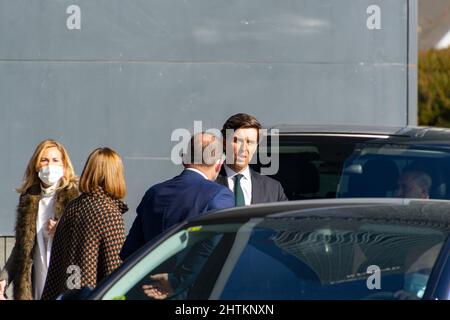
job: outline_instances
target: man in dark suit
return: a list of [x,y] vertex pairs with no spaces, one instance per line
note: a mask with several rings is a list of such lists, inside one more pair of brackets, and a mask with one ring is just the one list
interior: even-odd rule
[[224,124],[222,130],[227,156],[226,161],[216,181],[217,182],[229,188],[235,195],[236,206],[240,206],[268,202],[286,201],[288,200],[280,183],[272,178],[259,174],[250,168],[249,164],[257,148],[259,141],[259,133],[262,126],[256,118],[250,115],[243,113],[232,115]]
[[[274,179],[261,175],[249,168],[249,164],[257,148],[259,140],[259,132],[261,125],[255,117],[242,113],[231,116],[223,125],[222,132],[223,137],[228,139],[224,143],[227,155],[227,161],[216,181],[234,192],[236,206],[240,206],[258,203],[282,201],[288,200],[280,183]],[[170,272],[154,274],[149,277],[154,283],[142,285],[142,289],[147,296],[154,299],[164,299],[178,296],[185,299],[191,286],[195,283],[200,271],[220,239],[214,238],[197,243],[193,249],[188,253],[184,261],[174,270]]]
[[214,182],[220,170],[223,160],[223,154],[222,139],[207,133],[202,133],[194,136],[190,141],[187,154],[183,156],[183,164],[185,169],[180,175],[152,187],[147,191],[137,209],[137,215],[120,254],[121,259],[124,260],[149,241],[153,239],[172,226],[186,219],[201,215],[213,210],[234,207],[234,196],[230,190]]

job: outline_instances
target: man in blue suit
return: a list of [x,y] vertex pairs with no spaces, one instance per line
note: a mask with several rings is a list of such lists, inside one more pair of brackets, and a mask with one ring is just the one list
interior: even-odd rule
[[124,260],[149,241],[153,239],[172,226],[190,218],[201,215],[213,210],[234,207],[234,195],[229,189],[215,182],[223,161],[222,139],[207,133],[201,133],[193,136],[189,144],[188,153],[182,157],[185,170],[179,175],[169,180],[153,186],[145,194],[137,209],[137,216],[128,235],[120,254],[121,259]]

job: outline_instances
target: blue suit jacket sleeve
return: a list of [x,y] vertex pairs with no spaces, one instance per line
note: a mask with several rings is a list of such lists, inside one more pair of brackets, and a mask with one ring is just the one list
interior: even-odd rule
[[208,203],[207,209],[204,211],[208,211],[220,209],[230,208],[235,206],[234,194],[228,189],[228,188],[224,187],[220,189],[220,190]]

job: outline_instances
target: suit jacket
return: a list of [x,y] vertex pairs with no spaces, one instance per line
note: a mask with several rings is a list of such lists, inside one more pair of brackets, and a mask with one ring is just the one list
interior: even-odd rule
[[151,187],[145,194],[141,202],[137,208],[137,216],[131,228],[121,252],[120,257],[124,260],[146,243],[159,235],[172,226],[181,222],[186,219],[201,215],[212,210],[234,207],[234,195],[229,189],[214,182],[206,179],[198,173],[190,170],[184,170],[181,174],[169,180]]
[[[251,204],[284,201],[288,201],[288,200],[281,185],[278,181],[267,176],[262,175],[258,173],[250,168],[251,179],[252,189],[252,197]],[[216,181],[216,182],[225,186],[228,188],[228,182],[226,173],[224,169],[222,169]]]

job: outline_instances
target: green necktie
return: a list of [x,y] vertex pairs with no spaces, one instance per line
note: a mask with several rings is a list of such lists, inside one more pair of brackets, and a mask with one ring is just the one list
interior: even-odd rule
[[237,174],[234,179],[235,183],[234,188],[235,200],[235,204],[237,207],[241,206],[245,206],[245,200],[243,191],[240,184],[240,181],[243,176],[242,174]]

